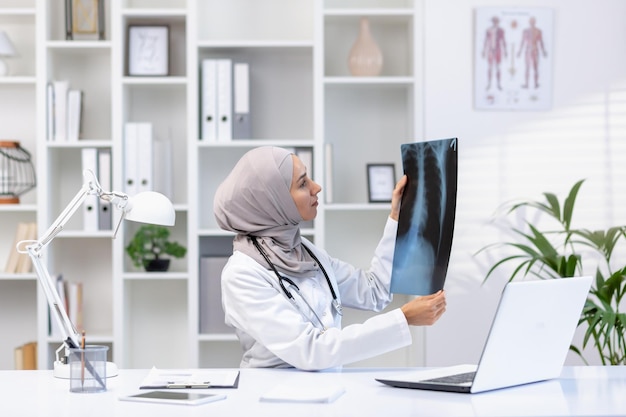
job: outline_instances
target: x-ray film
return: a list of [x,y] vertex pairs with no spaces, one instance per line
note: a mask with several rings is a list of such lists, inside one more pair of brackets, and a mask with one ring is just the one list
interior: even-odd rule
[[401,145],[403,168],[408,180],[402,199],[395,248],[391,286],[392,293],[419,295],[431,294],[443,288],[447,272],[453,236],[455,218],[457,189],[458,143],[457,138],[405,144]]

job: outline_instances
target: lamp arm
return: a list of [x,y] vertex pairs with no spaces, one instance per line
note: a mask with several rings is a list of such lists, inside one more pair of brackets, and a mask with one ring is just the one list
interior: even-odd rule
[[94,174],[89,170],[85,170],[83,173],[84,177],[91,176],[91,179],[86,181],[74,197],[41,237],[29,246],[35,246],[33,249],[34,253],[38,254],[61,232],[68,221],[82,205],[88,195],[96,195],[99,197],[104,193]]
[[65,342],[68,348],[73,347],[79,347],[79,341],[80,335],[68,316],[65,307],[62,302],[58,293],[54,287],[54,283],[46,267],[43,265],[40,254],[34,244],[27,247],[28,256],[29,254],[34,268],[47,300],[49,307],[52,311],[56,311],[56,314],[51,313],[56,319],[59,326],[63,333],[70,333],[62,335],[67,338]]
[[44,265],[41,259],[42,252],[63,229],[66,224],[81,206],[88,195],[96,195],[100,196],[103,192],[94,174],[89,170],[85,170],[83,174],[85,178],[90,176],[74,197],[57,218],[40,238],[35,241],[22,241],[17,243],[17,251],[21,253],[27,253],[31,259],[36,274],[44,292],[49,305],[50,309],[57,312],[55,316],[60,327],[66,333],[68,348],[72,344],[77,347],[79,339],[79,334],[69,318],[51,277],[47,269]]

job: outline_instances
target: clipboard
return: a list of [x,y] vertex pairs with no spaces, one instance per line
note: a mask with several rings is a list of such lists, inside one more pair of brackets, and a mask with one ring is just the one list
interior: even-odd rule
[[140,389],[198,389],[221,388],[238,388],[239,377],[240,373],[238,370],[214,370],[192,369],[160,369],[153,367],[147,376],[140,384]]

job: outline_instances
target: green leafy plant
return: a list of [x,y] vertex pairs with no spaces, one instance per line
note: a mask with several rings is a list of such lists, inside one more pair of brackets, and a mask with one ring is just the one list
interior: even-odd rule
[[[565,278],[592,272],[595,277],[578,325],[587,325],[583,340],[582,350],[592,341],[603,365],[626,365],[626,314],[620,311],[620,304],[626,291],[626,273],[625,254],[616,255],[618,248],[622,248],[626,240],[626,226],[611,227],[605,230],[572,229],[572,221],[577,195],[585,180],[579,180],[571,189],[562,204],[554,193],[547,192],[543,194],[544,199],[540,201],[530,200],[511,204],[506,212],[506,216],[523,208],[531,209],[532,214],[540,213],[547,215],[550,223],[556,224],[554,228],[549,230],[541,229],[529,220],[525,220],[527,231],[513,226],[512,230],[517,238],[509,242],[498,243],[484,247],[479,252],[492,249],[497,246],[510,248],[511,252],[493,264],[486,274],[485,281],[499,268],[505,264],[515,264],[508,281],[517,277],[534,276],[542,279]],[[571,350],[575,352],[587,363],[580,348],[571,345]],[[524,219],[530,218],[529,214],[525,213]],[[621,262],[619,266],[614,265]]]
[[175,258],[181,258],[185,256],[187,249],[178,243],[169,240],[170,233],[169,229],[163,226],[145,224],[141,226],[136,232],[130,242],[126,247],[126,251],[136,267],[145,267],[149,262],[166,258],[168,255]]

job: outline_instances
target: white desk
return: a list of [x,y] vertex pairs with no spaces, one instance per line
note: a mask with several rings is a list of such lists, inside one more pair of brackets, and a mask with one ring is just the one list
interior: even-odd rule
[[[0,371],[0,417],[59,417],[174,416],[178,417],[191,416],[321,417],[325,416],[392,417],[413,416],[597,416],[626,415],[626,366],[616,367],[565,367],[560,379],[474,395],[413,390],[387,387],[374,380],[375,376],[398,373],[398,369],[359,369],[347,368],[342,371],[326,372],[303,372],[292,370],[241,370],[239,388],[218,390],[228,395],[226,400],[195,406],[149,404],[119,401],[118,396],[138,391],[139,382],[147,375],[148,370],[121,370],[119,376],[108,379],[108,392],[96,394],[78,394],[69,392],[69,380],[54,379],[50,371]],[[260,402],[258,397],[279,383],[292,383],[303,387],[330,382],[343,383],[347,392],[332,404],[297,404]]]

